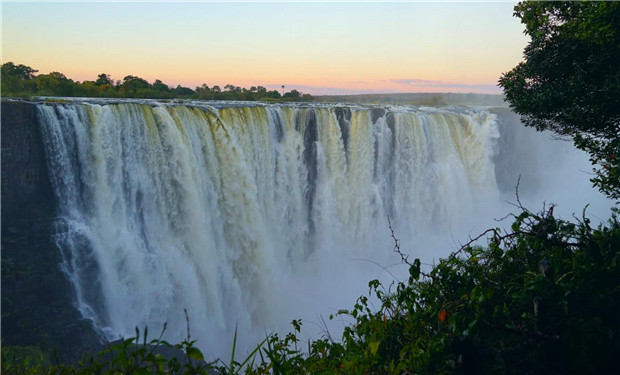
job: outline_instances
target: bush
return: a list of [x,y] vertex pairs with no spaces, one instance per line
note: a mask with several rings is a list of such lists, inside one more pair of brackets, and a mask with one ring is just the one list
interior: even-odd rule
[[[617,355],[620,351],[620,267],[620,226],[615,213],[607,226],[592,227],[585,216],[576,223],[555,219],[552,207],[537,214],[524,209],[514,219],[510,233],[491,228],[481,236],[490,235],[488,247],[473,246],[474,240],[437,264],[427,273],[422,270],[419,258],[410,263],[404,255],[403,259],[410,267],[410,278],[397,284],[393,292],[375,280],[369,283],[369,296],[361,296],[352,310],[337,313],[351,318],[355,323],[345,329],[341,342],[334,342],[327,338],[311,341],[307,354],[298,350],[295,332],[299,332],[300,322],[293,322],[296,330],[282,339],[273,335],[265,351],[270,361],[249,372],[256,373],[330,373],[390,374],[413,373],[423,374],[460,373],[556,374],[617,373]],[[380,308],[374,312],[369,306],[369,297],[375,297],[380,303]],[[396,250],[402,255],[397,239]]]
[[[205,363],[203,356],[189,336],[180,344],[172,345],[158,338],[147,343],[147,331],[140,344],[140,333],[74,365],[50,365],[45,355],[32,349],[15,356],[3,348],[2,373],[61,374],[119,373],[154,374],[205,374],[209,373],[288,374],[338,373],[343,374],[440,374],[457,373],[552,374],[617,373],[617,355],[620,351],[620,225],[616,208],[607,224],[593,227],[585,215],[575,223],[555,218],[551,207],[535,214],[519,205],[521,212],[513,217],[512,230],[489,229],[427,271],[423,270],[419,258],[411,262],[402,252],[394,234],[395,250],[409,267],[409,279],[387,287],[376,280],[369,281],[369,295],[360,296],[352,310],[340,310],[337,315],[348,317],[354,322],[345,329],[341,341],[334,341],[329,334],[309,342],[306,351],[302,350],[298,337],[303,323],[293,320],[293,331],[285,336],[270,335],[241,363],[235,360],[235,344],[229,362]],[[180,355],[160,355],[159,347],[174,348]],[[475,241],[490,235],[487,247],[475,246]],[[378,302],[379,309],[372,308],[373,301]]]

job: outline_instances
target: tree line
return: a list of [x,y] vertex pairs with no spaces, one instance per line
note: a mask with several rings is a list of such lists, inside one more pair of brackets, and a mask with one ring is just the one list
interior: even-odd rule
[[1,83],[2,97],[52,96],[77,97],[147,98],[152,99],[170,99],[174,98],[208,100],[281,101],[312,101],[314,97],[294,89],[282,94],[277,90],[269,90],[262,86],[253,86],[248,89],[230,84],[225,85],[222,89],[218,84],[210,87],[205,83],[192,89],[178,84],[174,89],[157,78],[152,84],[140,77],[132,75],[127,75],[121,80],[114,81],[110,75],[105,73],[99,74],[95,80],[75,81],[58,72],[37,75],[38,70],[28,66],[11,62],[7,62],[1,65]]

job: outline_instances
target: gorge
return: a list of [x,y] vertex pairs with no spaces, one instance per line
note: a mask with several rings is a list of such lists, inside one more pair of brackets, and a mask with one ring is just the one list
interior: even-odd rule
[[192,335],[204,351],[216,357],[228,353],[236,326],[250,346],[270,331],[286,329],[289,321],[299,317],[322,324],[320,317],[352,304],[372,278],[399,278],[398,258],[392,251],[388,218],[406,250],[428,264],[454,250],[457,242],[497,224],[491,218],[507,214],[520,175],[520,198],[536,206],[551,198],[567,217],[592,202],[591,212],[602,217],[611,204],[589,186],[587,158],[566,143],[524,128],[507,108],[475,107],[427,107],[327,104],[275,104],[218,102],[81,99],[2,101],[2,175],[3,343],[61,345],[70,353],[96,347],[98,342],[134,335],[136,325],[157,333],[166,322],[168,342],[180,341],[186,336],[185,308],[190,319]]

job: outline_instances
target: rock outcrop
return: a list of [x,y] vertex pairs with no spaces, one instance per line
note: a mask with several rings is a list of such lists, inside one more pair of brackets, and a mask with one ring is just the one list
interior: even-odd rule
[[2,267],[1,285],[2,291],[2,345],[34,345],[49,351],[55,349],[61,359],[69,361],[79,358],[83,351],[92,351],[99,346],[99,341],[89,322],[83,319],[73,304],[72,287],[60,267],[61,255],[52,238],[56,209],[56,199],[51,186],[35,103],[24,101],[3,101],[1,105],[1,145],[2,169],[1,173]]

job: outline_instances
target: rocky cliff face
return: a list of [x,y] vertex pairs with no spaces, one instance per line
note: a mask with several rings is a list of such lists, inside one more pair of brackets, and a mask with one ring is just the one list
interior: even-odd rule
[[72,303],[72,288],[60,268],[61,256],[52,238],[55,221],[56,201],[50,182],[35,104],[30,102],[3,101],[1,105],[1,218],[2,274],[1,278],[2,296],[2,345],[36,345],[45,350],[55,349],[63,360],[73,360],[78,358],[84,350],[92,350],[100,344],[89,322],[83,320]]

